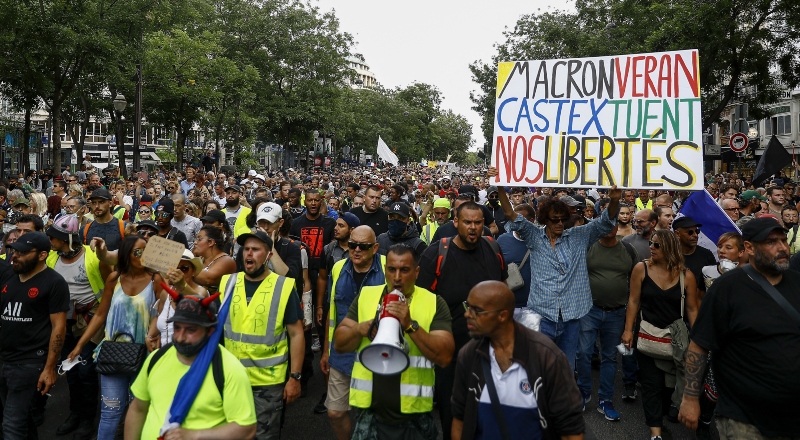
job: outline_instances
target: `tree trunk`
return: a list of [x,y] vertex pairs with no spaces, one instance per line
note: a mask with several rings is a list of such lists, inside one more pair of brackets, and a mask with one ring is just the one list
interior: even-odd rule
[[20,169],[16,171],[19,172],[30,169],[29,153],[30,149],[30,145],[31,113],[31,109],[26,107],[25,111],[23,131],[23,141],[21,146],[20,155],[19,165]]
[[[125,159],[125,155],[124,144],[125,134],[124,127],[121,120],[121,113],[115,111],[115,117],[113,118],[116,125],[116,143],[118,156],[118,160],[121,174],[124,178],[127,178],[127,172]],[[109,159],[109,166],[110,164],[110,157]]]
[[87,102],[85,96],[81,96],[81,103],[83,110],[83,119],[81,125],[81,131],[77,142],[73,137],[73,143],[76,149],[76,169],[80,169],[79,166],[82,162],[84,156],[85,134],[90,122],[90,116]]
[[52,115],[51,114],[52,122],[52,135],[53,139],[50,140],[52,147],[53,164],[52,165],[54,176],[61,173],[61,141],[60,137],[61,133],[61,112],[60,105],[54,104],[51,109]]

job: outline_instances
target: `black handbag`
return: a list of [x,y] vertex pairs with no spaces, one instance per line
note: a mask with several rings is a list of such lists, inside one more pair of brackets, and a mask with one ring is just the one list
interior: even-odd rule
[[99,374],[108,375],[136,375],[140,370],[147,355],[146,345],[132,342],[117,342],[116,340],[119,336],[128,335],[132,341],[134,337],[128,333],[120,333],[115,335],[112,340],[104,341],[97,356],[96,363],[96,370]]

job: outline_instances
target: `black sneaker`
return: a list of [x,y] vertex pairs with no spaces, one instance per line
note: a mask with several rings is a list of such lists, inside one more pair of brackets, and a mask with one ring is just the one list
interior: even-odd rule
[[77,415],[73,413],[70,413],[67,419],[58,427],[56,431],[56,435],[61,436],[68,434],[74,431],[78,428],[81,421],[81,418]]
[[321,397],[317,404],[314,406],[313,411],[316,414],[322,414],[327,412],[327,407],[326,409],[325,402],[327,397],[327,393],[324,393]]
[[91,440],[95,432],[95,427],[94,418],[88,419],[82,419],[78,427],[75,431],[72,438],[74,440]]
[[707,424],[702,421],[699,421],[698,426],[696,430],[696,436],[698,440],[711,440],[712,436],[710,426],[710,424]]
[[667,420],[673,423],[677,423],[679,422],[678,417],[679,413],[679,409],[673,404],[671,404],[667,415]]
[[625,384],[624,386],[624,390],[622,394],[622,399],[626,401],[633,401],[636,399],[637,395],[636,385],[637,384],[634,383],[630,384]]

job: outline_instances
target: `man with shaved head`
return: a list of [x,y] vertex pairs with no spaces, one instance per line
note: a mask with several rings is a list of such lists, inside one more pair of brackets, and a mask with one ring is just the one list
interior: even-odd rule
[[[349,309],[354,300],[365,286],[382,286],[386,284],[384,272],[385,257],[378,253],[379,248],[374,231],[370,226],[362,225],[354,228],[349,234],[347,257],[336,262],[330,271],[327,285],[331,287],[328,294],[329,311],[328,328],[324,335],[320,364],[321,370],[328,378],[328,385],[324,403],[332,428],[337,439],[342,440],[350,438],[352,433],[352,423],[348,412],[351,408],[349,402],[350,381],[355,359],[355,353],[337,351],[334,347],[334,332],[336,327],[345,320]],[[353,217],[357,221],[354,215],[347,213]]]
[[[459,352],[451,404],[453,415],[451,438],[472,439],[480,432],[483,438],[545,438],[582,439],[584,430],[581,396],[574,379],[572,370],[564,354],[551,339],[514,321],[513,316],[515,303],[513,294],[506,284],[498,281],[485,281],[474,286],[464,304],[464,314],[472,340]],[[499,399],[504,420],[497,420],[492,405],[492,394]],[[494,383],[487,386],[487,380]]]
[[181,193],[178,193],[171,196],[174,203],[174,215],[171,221],[171,225],[185,234],[188,244],[188,249],[193,249],[195,238],[197,234],[203,226],[201,221],[197,218],[187,213],[187,200],[185,195]]

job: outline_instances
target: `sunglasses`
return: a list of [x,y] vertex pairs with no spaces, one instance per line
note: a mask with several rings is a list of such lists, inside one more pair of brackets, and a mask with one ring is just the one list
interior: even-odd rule
[[157,213],[156,216],[158,218],[167,218],[171,216],[172,214],[165,212],[160,212],[162,213]]
[[177,269],[184,273],[188,272],[188,270],[192,267],[188,265],[181,265],[177,267]]
[[133,257],[140,258],[142,255],[144,251],[144,248],[137,248],[132,251],[132,255]]
[[661,248],[661,244],[659,242],[655,242],[651,240],[650,242],[649,240],[649,246],[654,248],[655,249],[659,249]]
[[695,229],[689,229],[685,230],[685,232],[687,235],[691,236],[699,234],[699,230]]
[[140,210],[137,212],[141,215],[148,215],[152,212],[149,210]]
[[352,250],[354,250],[357,248],[363,251],[367,251],[373,247],[375,243],[362,243],[350,241],[348,243],[348,248]]
[[548,220],[552,223],[555,224],[559,224],[559,223],[563,224],[568,218],[563,217],[559,218],[549,218],[548,216]]
[[157,233],[156,231],[148,230],[141,230],[137,232],[139,236],[146,237],[148,237],[156,235]]

